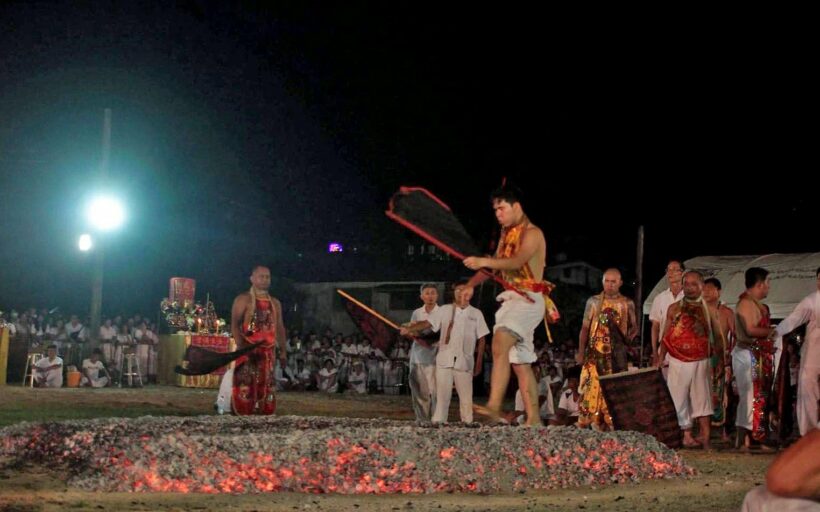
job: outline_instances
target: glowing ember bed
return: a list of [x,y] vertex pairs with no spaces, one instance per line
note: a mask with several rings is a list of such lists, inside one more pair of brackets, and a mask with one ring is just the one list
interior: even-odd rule
[[134,419],[105,419],[36,424],[20,424],[0,430],[4,463],[32,463],[65,473],[70,485],[85,489],[103,491],[153,491],[229,493],[292,491],[312,493],[375,493],[500,492],[633,482],[638,480],[690,476],[693,472],[675,452],[646,435],[633,432],[600,433],[572,428],[465,427],[453,425],[439,428],[423,427],[400,421],[309,417],[145,417]]

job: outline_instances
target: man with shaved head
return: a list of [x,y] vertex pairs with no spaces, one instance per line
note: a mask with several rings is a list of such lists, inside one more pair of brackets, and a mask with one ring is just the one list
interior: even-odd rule
[[[710,449],[710,425],[713,412],[712,397],[712,363],[710,358],[713,353],[718,356],[718,368],[724,368],[724,349],[723,338],[717,309],[707,305],[702,296],[704,281],[703,275],[697,271],[691,270],[684,273],[682,281],[684,295],[682,299],[668,307],[660,352],[661,361],[668,352],[669,362],[667,382],[676,410],[679,425],[684,434],[683,445],[689,448],[701,446],[705,449]],[[700,444],[692,435],[693,421],[696,417],[700,427]]]
[[620,289],[623,283],[621,274],[617,269],[611,268],[604,273],[602,293],[589,298],[586,305],[576,360],[582,367],[579,387],[580,399],[578,425],[584,427],[589,426],[597,430],[612,429],[612,420],[601,392],[599,376],[613,374],[613,343],[624,343],[636,338],[638,331],[634,301],[620,294]]

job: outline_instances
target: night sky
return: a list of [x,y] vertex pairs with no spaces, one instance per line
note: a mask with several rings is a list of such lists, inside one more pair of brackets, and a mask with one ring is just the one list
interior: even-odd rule
[[57,306],[85,312],[90,294],[91,257],[76,250],[84,200],[98,188],[103,108],[113,109],[112,157],[107,186],[127,199],[128,222],[106,240],[105,313],[140,311],[153,314],[172,274],[197,278],[199,295],[211,290],[223,310],[236,292],[246,288],[249,266],[266,262],[279,278],[311,280],[313,264],[332,265],[323,251],[330,240],[363,248],[345,264],[367,268],[414,239],[383,216],[389,197],[401,185],[425,186],[447,202],[480,244],[486,246],[495,229],[487,194],[506,176],[525,189],[527,213],[546,231],[550,255],[633,271],[637,226],[646,225],[646,274],[652,286],[670,257],[820,251],[816,229],[816,158],[805,159],[809,142],[802,70],[770,44],[701,38],[699,42],[666,40],[661,29],[637,31],[624,26],[601,31],[583,21],[558,19],[549,13],[498,7],[488,10],[390,2],[314,4],[281,3],[274,7],[194,2],[95,2],[93,7],[3,3],[0,18],[0,309]]

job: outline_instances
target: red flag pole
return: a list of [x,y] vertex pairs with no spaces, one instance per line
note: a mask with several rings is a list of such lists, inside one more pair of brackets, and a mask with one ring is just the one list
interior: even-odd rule
[[340,289],[336,289],[337,293],[349,300],[358,306],[383,322],[394,329],[398,330],[401,328],[396,324],[369,307],[364,304]]

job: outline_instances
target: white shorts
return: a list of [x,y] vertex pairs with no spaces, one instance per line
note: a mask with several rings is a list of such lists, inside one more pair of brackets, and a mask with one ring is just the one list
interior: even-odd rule
[[534,330],[544,320],[545,306],[543,295],[532,292],[525,292],[534,302],[530,302],[514,291],[505,291],[497,296],[497,300],[503,304],[496,313],[495,318],[494,332],[499,329],[505,330],[516,338],[516,344],[509,350],[509,359],[511,364],[528,364],[537,360],[533,344]]

